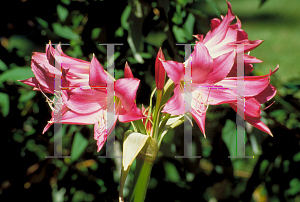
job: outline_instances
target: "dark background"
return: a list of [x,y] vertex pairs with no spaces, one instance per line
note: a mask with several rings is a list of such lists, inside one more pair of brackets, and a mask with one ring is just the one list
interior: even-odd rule
[[[134,1],[71,1],[67,0],[55,1],[23,0],[19,1],[6,1],[2,8],[0,26],[0,129],[1,168],[0,183],[0,201],[26,200],[35,201],[117,201],[120,172],[120,159],[99,159],[98,155],[105,155],[105,148],[97,153],[96,142],[93,138],[93,126],[63,125],[63,155],[71,155],[73,159],[46,159],[45,156],[53,155],[53,126],[43,135],[43,129],[51,117],[51,111],[42,94],[15,80],[28,78],[33,76],[30,66],[32,52],[45,52],[45,46],[50,39],[54,43],[69,43],[63,47],[63,51],[70,56],[90,61],[93,53],[104,67],[106,60],[106,48],[98,43],[123,43],[123,46],[117,46],[115,54],[115,78],[122,78],[125,62],[128,61],[135,77],[141,80],[137,96],[137,104],[148,106],[151,91],[155,88],[154,63],[157,52],[162,46],[165,58],[184,62],[184,51],[182,46],[176,46],[175,43],[194,43],[193,34],[205,34],[209,29],[210,19],[227,13],[226,2],[222,0]],[[299,70],[297,58],[299,47],[299,6],[296,0],[289,1],[277,0],[259,1],[231,0],[233,11],[240,19],[251,40],[264,39],[265,43],[250,53],[265,62],[254,66],[253,75],[263,75],[280,63],[280,69],[271,79],[271,84],[277,88],[278,92],[274,99],[267,104],[263,108],[275,101],[273,105],[262,112],[262,120],[267,123],[273,134],[273,138],[249,125],[246,129],[246,155],[255,157],[251,159],[229,159],[228,155],[234,155],[235,121],[236,114],[228,105],[210,106],[207,114],[206,123],[207,139],[204,138],[196,124],[193,130],[193,142],[194,154],[204,158],[198,159],[179,159],[174,157],[183,155],[183,126],[169,132],[164,138],[159,155],[153,168],[146,201],[300,201],[300,183],[299,179],[300,157],[300,135]],[[130,123],[118,123],[116,127],[116,149],[120,152],[124,132],[130,128]],[[132,172],[125,187],[124,195],[128,194]]]

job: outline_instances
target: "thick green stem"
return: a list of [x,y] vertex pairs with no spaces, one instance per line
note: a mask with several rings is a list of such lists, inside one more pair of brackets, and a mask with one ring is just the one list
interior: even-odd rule
[[157,156],[158,150],[158,148],[156,140],[150,137],[149,138],[145,145],[139,154],[136,159],[136,169],[134,174],[133,185],[131,189],[131,196],[130,201],[133,202],[143,202],[145,198],[150,178],[152,167]]
[[133,182],[134,186],[130,201],[131,202],[143,202],[145,199],[146,194],[150,178],[150,176],[153,164],[152,162],[147,161],[140,157],[137,157],[136,160],[136,168]]
[[157,90],[157,98],[156,103],[155,110],[153,118],[154,122],[153,131],[153,135],[154,139],[157,139],[158,134],[158,130],[160,115],[161,97],[162,99],[163,91],[161,90]]

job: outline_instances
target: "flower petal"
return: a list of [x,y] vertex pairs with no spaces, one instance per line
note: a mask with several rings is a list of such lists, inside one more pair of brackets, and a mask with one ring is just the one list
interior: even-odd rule
[[207,85],[203,84],[200,86],[193,85],[193,99],[199,99],[203,102],[211,105],[215,105],[233,102],[236,102],[237,98],[237,97],[236,93],[232,90],[225,87],[219,86],[212,86],[208,84]]
[[184,65],[185,64],[174,61],[162,61],[163,66],[166,71],[169,78],[176,84],[180,83],[180,81],[184,79]]
[[105,72],[102,66],[99,62],[95,57],[94,54],[90,65],[89,78],[89,85],[92,87],[103,87],[107,86],[107,79],[111,79],[110,78]]
[[[52,47],[51,42],[48,42],[50,43],[46,45],[46,54],[48,62],[51,66],[56,66],[57,63],[58,64],[63,68],[66,69],[71,69],[70,71],[73,73],[82,73],[87,74],[89,71],[89,65],[90,63],[86,61],[70,57],[63,53],[62,49],[60,44],[56,45],[56,49]],[[56,60],[56,64],[55,63]]]
[[231,43],[235,43],[237,35],[237,31],[236,29],[228,28],[227,32],[222,41],[221,41],[217,44],[215,44],[212,46],[211,47],[209,43],[206,43],[205,46],[207,47],[212,58],[216,58],[219,57],[219,56],[232,51],[237,48],[235,47],[237,46],[231,45]]
[[[86,114],[90,113],[95,112],[101,109],[106,109],[107,103],[107,96],[106,89],[92,89],[77,88],[73,89],[70,89],[67,93],[63,91],[63,95],[64,93],[68,99],[64,101],[67,107],[77,113],[82,113]],[[113,97],[109,99],[113,102]]]
[[135,104],[136,96],[136,92],[138,88],[140,82],[141,81],[135,78],[122,78],[124,79],[119,79],[116,81],[115,82],[115,94],[121,101],[121,103],[125,110],[128,112],[134,108]]
[[262,91],[262,92],[255,96],[254,97],[258,102],[262,104],[268,101],[273,98],[276,94],[277,91],[275,87],[270,84]]
[[184,100],[184,96],[180,89],[180,84],[176,85],[174,90],[174,94],[169,100],[164,107],[165,108],[161,111],[164,113],[168,113],[174,115],[180,115],[185,113]]
[[[253,98],[246,98],[245,103],[245,107],[243,102],[233,103],[228,104],[236,111],[237,111],[237,104],[240,109],[242,109],[238,111],[244,111],[244,119],[255,127],[271,135],[273,135],[272,134],[269,129],[264,123],[260,121],[261,117],[261,113],[260,109],[261,107],[259,102]],[[241,116],[242,118],[242,114],[238,114]]]
[[119,111],[119,115],[118,118],[120,122],[128,122],[137,120],[141,119],[146,118],[142,113],[140,109],[138,107],[134,106],[133,110],[127,111],[123,108]]
[[107,120],[113,118],[113,117],[110,117],[110,113],[108,114],[107,115],[106,110],[100,110],[98,118],[94,126],[94,139],[97,140],[97,144],[98,148],[97,152],[99,152],[107,139],[108,135],[110,135],[114,128],[117,120],[117,116],[114,116],[114,120],[114,121],[109,122],[112,124],[108,125],[107,124]]
[[[266,89],[269,84],[270,78],[271,75],[277,71],[277,67],[273,72],[271,70],[269,74],[261,76],[247,76],[243,77],[244,79],[244,96],[247,97],[255,96],[262,92],[265,88]],[[221,81],[216,84],[216,85],[220,85],[225,87],[238,87],[237,84],[238,77],[228,77]],[[237,92],[237,89],[235,88],[234,91]]]
[[206,110],[202,111],[199,109],[193,109],[192,107],[192,115],[197,124],[204,136],[205,137],[206,137],[205,130],[205,122],[206,114]]
[[233,52],[230,52],[220,56],[213,60],[213,70],[209,73],[205,82],[206,83],[216,83],[224,79],[228,74],[232,67],[234,63],[235,53],[235,51],[231,51]]
[[208,49],[201,43],[197,43],[195,46],[194,50],[192,53],[192,55],[187,62],[191,62],[192,74],[192,81],[196,83],[203,83],[206,79],[208,74],[212,71],[213,67],[213,60],[209,54]]
[[228,12],[226,16],[223,19],[219,26],[214,29],[209,36],[209,38],[206,36],[203,42],[205,43],[207,47],[212,47],[219,43],[222,39],[223,40],[226,34],[230,24],[234,19],[235,17],[233,13],[231,8],[231,4],[228,2],[227,1],[228,8]]

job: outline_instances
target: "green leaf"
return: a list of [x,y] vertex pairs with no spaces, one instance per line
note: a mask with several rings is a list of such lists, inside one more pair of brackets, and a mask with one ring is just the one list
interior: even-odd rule
[[[159,133],[161,133],[160,136],[158,144],[160,147],[161,142],[168,131],[182,124],[183,122],[184,124],[184,115],[178,115],[180,116],[176,116],[169,118],[168,119],[166,123],[166,124],[163,129],[161,128],[159,128]],[[160,125],[163,125],[163,122],[161,122]],[[166,116],[168,116],[167,114]],[[164,119],[163,120],[164,122]]]
[[127,131],[124,136],[123,149],[123,157],[121,174],[120,183],[120,187],[119,194],[120,200],[123,199],[123,190],[126,178],[129,172],[131,166],[134,160],[137,156],[146,143],[149,136],[143,134],[130,131]]
[[7,70],[8,69],[6,64],[0,59],[0,70],[3,71]]
[[6,71],[0,75],[0,87],[3,87],[2,83],[8,81],[14,81],[19,84],[22,83],[15,80],[23,80],[32,77],[34,77],[34,75],[30,67],[15,67]]
[[228,119],[225,124],[225,125],[222,130],[222,138],[226,145],[229,151],[231,157],[232,156],[236,156],[236,124],[232,121]]
[[260,7],[264,4],[267,0],[261,0]]
[[130,47],[133,53],[135,59],[138,63],[142,63],[143,65],[144,61],[140,54],[137,52],[136,47],[133,40],[131,35],[128,35],[128,36],[127,40]]
[[82,21],[84,17],[84,15],[79,13],[75,12],[74,16],[72,17],[72,21],[73,25],[72,28],[75,29],[79,26]]
[[215,15],[220,16],[221,16],[221,14],[217,6],[217,5],[214,0],[206,0],[207,4],[211,7]]
[[67,5],[69,5],[70,4],[70,0],[61,0],[61,2]]
[[179,181],[181,180],[179,179],[181,179],[179,174],[175,165],[169,162],[166,162],[164,165],[165,170],[166,178],[172,182],[176,182],[175,183]]
[[78,34],[74,32],[73,31],[70,27],[66,26],[63,26],[59,23],[53,23],[52,26],[54,31],[57,35],[66,39],[73,40],[79,40],[80,38]]
[[69,13],[69,11],[64,7],[59,4],[57,6],[57,12],[59,19],[63,22],[65,21]]
[[115,36],[118,37],[123,37],[124,35],[124,29],[121,27],[119,27],[115,32]]
[[6,48],[10,53],[14,49],[18,50],[16,51],[17,55],[21,57],[30,56],[35,48],[35,44],[24,35],[11,35],[13,36],[9,37],[8,45]]
[[4,117],[6,117],[8,115],[9,111],[9,98],[8,94],[4,93],[1,93],[0,91],[0,102],[1,112]]
[[188,40],[192,40],[193,38],[193,33],[194,29],[195,19],[194,15],[191,13],[190,12],[183,26],[184,29],[186,33],[186,39]]
[[127,5],[122,14],[121,19],[121,25],[125,30],[129,30],[129,22],[127,21],[130,15],[131,11],[131,5]]
[[101,28],[94,28],[92,31],[91,38],[93,39],[97,39],[98,38],[101,31]]
[[19,102],[26,102],[30,100],[35,96],[37,91],[27,91],[23,93],[22,93],[19,99]]
[[300,192],[300,182],[298,178],[293,178],[290,182],[290,186],[291,188],[287,190],[287,193],[290,195],[295,195]]
[[48,28],[48,22],[38,17],[35,17],[35,18],[40,25],[44,28]]
[[185,43],[187,42],[185,38],[186,34],[184,30],[181,28],[175,25],[174,24],[172,30],[175,36],[177,42],[180,43]]
[[71,162],[73,162],[77,160],[85,150],[88,145],[88,140],[85,138],[83,136],[80,132],[77,132],[75,135],[72,146],[71,153]]
[[299,152],[293,156],[293,160],[296,162],[299,162],[300,160],[300,152]]

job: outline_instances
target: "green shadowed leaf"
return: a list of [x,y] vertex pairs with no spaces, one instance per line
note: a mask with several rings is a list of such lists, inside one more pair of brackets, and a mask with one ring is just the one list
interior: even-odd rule
[[80,132],[77,132],[75,135],[72,146],[71,153],[71,162],[73,162],[77,160],[85,150],[88,145],[88,140],[85,138],[83,136]]
[[131,5],[127,5],[127,6],[124,10],[121,17],[121,25],[125,30],[129,30],[129,22],[127,21],[130,15],[131,9]]
[[134,58],[137,62],[142,64],[143,62],[144,64],[144,61],[141,55],[137,52],[136,47],[134,41],[134,40],[131,35],[129,35],[127,40],[130,47],[133,53],[134,57]]
[[3,71],[7,70],[8,69],[6,64],[0,59],[0,70]]
[[[162,121],[160,125],[159,131],[160,137],[158,142],[159,148],[164,137],[168,132],[169,131],[174,128],[180,125],[184,122],[184,115],[175,116],[170,118],[170,115],[166,114]],[[166,124],[165,121],[165,120],[167,120]],[[164,126],[163,128],[161,127]]]
[[166,162],[164,165],[166,176],[166,178],[172,182],[176,182],[175,183],[179,181],[181,180],[179,179],[181,179],[179,174],[175,165],[169,162]]
[[221,16],[221,14],[217,6],[217,5],[214,0],[206,0],[207,4],[211,7],[215,15],[220,16]]
[[55,33],[59,36],[66,39],[73,40],[78,40],[80,38],[78,34],[74,32],[73,31],[70,27],[66,26],[63,26],[59,23],[53,23],[52,26]]
[[0,93],[0,106],[2,115],[5,117],[8,115],[9,111],[9,98],[8,94],[4,93]]
[[22,93],[19,99],[19,102],[26,102],[30,100],[35,96],[37,91],[27,91],[23,93]]
[[183,26],[184,29],[186,33],[186,36],[187,40],[192,40],[193,38],[193,33],[194,29],[195,19],[194,15],[191,13],[190,12]]
[[123,199],[123,190],[126,178],[129,172],[131,166],[134,160],[137,156],[146,143],[149,136],[143,134],[130,131],[127,131],[124,136],[123,149],[123,156],[122,167],[120,183],[120,188],[119,195],[121,202]]
[[91,38],[93,39],[97,39],[99,37],[101,30],[101,28],[94,28],[92,31]]
[[73,15],[72,21],[73,25],[72,28],[75,29],[79,26],[82,21],[84,17],[85,16],[79,13],[75,13],[77,14],[74,16]]
[[[17,83],[17,84],[21,84],[21,82],[16,81],[19,80],[23,80],[32,77],[34,77],[34,75],[30,67],[15,67],[13,68],[8,70],[4,72],[0,75],[0,87],[3,87],[3,84],[1,83],[8,81],[13,81]],[[28,85],[23,84],[26,86]]]
[[231,157],[232,156],[236,156],[236,125],[233,121],[229,120],[227,120],[224,127],[223,126],[222,133],[222,138],[226,145],[229,151]]
[[287,193],[290,195],[294,195],[299,194],[300,190],[300,182],[298,178],[293,178],[290,182],[290,189],[287,190]]
[[184,29],[181,28],[175,25],[174,25],[172,29],[173,32],[175,36],[177,42],[180,43],[185,43],[187,42],[185,38],[186,34],[184,30]]
[[69,13],[69,11],[64,7],[58,4],[57,7],[57,12],[59,19],[63,22],[65,21]]
[[267,0],[261,0],[260,4],[260,8],[266,1],[267,3]]
[[48,28],[48,22],[38,17],[35,17],[35,18],[40,25],[44,28]]

